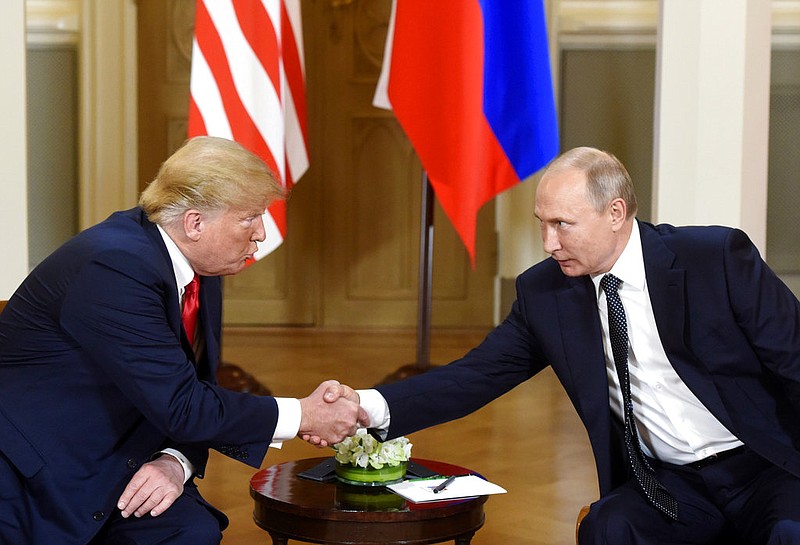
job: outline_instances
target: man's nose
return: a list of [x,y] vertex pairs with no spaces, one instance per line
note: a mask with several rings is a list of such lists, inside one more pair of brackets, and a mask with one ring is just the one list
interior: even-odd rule
[[263,215],[257,217],[255,224],[255,228],[251,239],[258,242],[263,242],[266,238],[266,233],[263,220]]
[[560,248],[560,243],[559,238],[557,234],[553,228],[543,228],[542,232],[543,250],[549,254],[552,254]]

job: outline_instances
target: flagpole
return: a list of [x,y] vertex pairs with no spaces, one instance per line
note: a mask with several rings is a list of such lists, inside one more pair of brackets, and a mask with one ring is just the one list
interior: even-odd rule
[[423,168],[422,177],[422,190],[420,238],[418,305],[417,340],[417,353],[416,364],[418,372],[424,372],[430,368],[430,345],[432,286],[433,246],[434,230],[433,218],[434,206],[434,193],[426,172]]
[[430,358],[432,287],[433,249],[434,225],[433,219],[434,209],[434,192],[426,171],[423,168],[422,179],[419,265],[417,332],[417,347],[415,364],[405,365],[385,377],[379,384],[388,384],[416,374],[421,374],[431,368]]

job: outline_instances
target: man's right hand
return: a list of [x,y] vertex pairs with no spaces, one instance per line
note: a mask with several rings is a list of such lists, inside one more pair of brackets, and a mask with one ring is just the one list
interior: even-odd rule
[[366,426],[370,422],[366,413],[360,406],[358,395],[349,387],[341,384],[334,380],[322,382],[307,398],[300,399],[301,409],[301,422],[298,435],[310,443],[322,447],[337,443],[350,436],[354,435],[359,424]]
[[148,514],[154,517],[165,512],[182,493],[184,488],[184,470],[179,461],[171,455],[165,454],[144,464],[134,475],[119,498],[117,506],[123,518],[127,518],[133,515],[138,518]]

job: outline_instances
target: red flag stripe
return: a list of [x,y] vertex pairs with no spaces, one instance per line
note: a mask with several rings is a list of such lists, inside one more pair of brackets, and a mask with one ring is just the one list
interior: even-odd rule
[[[490,144],[494,137],[486,138],[488,126],[482,112],[482,87],[463,83],[479,81],[483,70],[483,45],[481,40],[469,39],[482,33],[481,14],[476,0],[459,3],[459,9],[452,9],[452,3],[430,6],[426,2],[402,1],[397,3],[391,72],[389,82],[389,97],[398,119],[422,160],[440,204],[459,234],[474,264],[476,219],[477,211],[486,199],[484,181],[495,178],[495,174],[486,170],[498,159],[496,151]],[[437,32],[448,33],[448,38],[437,42],[435,48],[420,36],[433,35]],[[458,140],[428,137],[430,133],[460,135]],[[448,100],[419,100],[419,96],[448,97]],[[397,58],[415,60],[415,62],[396,62]],[[447,75],[440,69],[448,66]],[[517,180],[513,176],[510,185]]]
[[189,104],[188,127],[188,134],[190,138],[199,135],[207,135],[208,133],[202,116],[192,96],[190,94]]

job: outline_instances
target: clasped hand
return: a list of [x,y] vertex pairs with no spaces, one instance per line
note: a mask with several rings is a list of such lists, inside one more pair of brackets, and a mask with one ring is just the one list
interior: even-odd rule
[[329,380],[322,383],[307,397],[300,400],[302,412],[301,423],[298,435],[304,440],[316,446],[323,447],[337,443],[350,436],[354,435],[358,426],[367,427],[369,423],[369,418],[366,412],[359,404],[359,396],[353,389],[334,380]]

